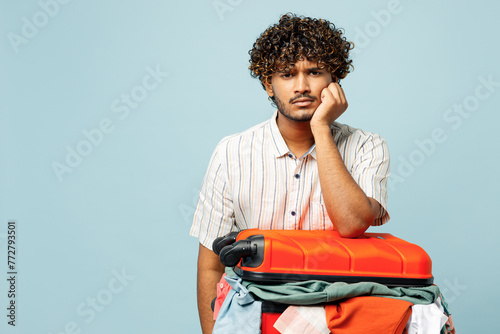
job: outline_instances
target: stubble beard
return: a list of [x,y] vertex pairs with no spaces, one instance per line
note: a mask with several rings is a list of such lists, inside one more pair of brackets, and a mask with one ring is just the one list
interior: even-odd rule
[[[276,94],[274,94],[274,102],[275,102],[279,112],[282,115],[288,119],[293,121],[300,122],[308,122],[312,119],[314,112],[315,111],[313,111],[309,113],[303,113],[294,115],[287,106],[287,104],[276,96]],[[299,109],[304,110],[307,108],[305,107]]]

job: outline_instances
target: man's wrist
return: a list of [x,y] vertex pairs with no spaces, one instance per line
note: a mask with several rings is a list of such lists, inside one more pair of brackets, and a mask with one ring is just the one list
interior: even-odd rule
[[318,136],[329,134],[327,135],[331,136],[331,131],[330,124],[329,124],[326,122],[311,122],[310,124],[312,133],[316,140]]

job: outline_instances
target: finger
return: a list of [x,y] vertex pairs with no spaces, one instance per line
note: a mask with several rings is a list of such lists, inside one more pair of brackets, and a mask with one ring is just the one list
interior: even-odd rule
[[321,102],[332,102],[332,104],[335,100],[335,98],[330,88],[328,87],[326,87],[322,90],[321,95]]
[[343,89],[340,86],[339,89],[339,94],[343,104],[347,107],[348,103]]
[[337,104],[341,105],[345,103],[345,98],[344,96],[344,101],[342,95],[343,95],[340,91],[341,89],[338,83],[330,83],[328,87],[332,94],[336,103]]
[[339,85],[339,92],[342,100],[346,105],[347,103],[347,101],[344,90],[343,89],[340,85],[341,84],[336,83]]
[[347,100],[345,96],[344,90],[342,88],[339,83],[336,82],[331,84],[334,88],[336,92],[336,97],[337,95],[340,102],[340,103],[347,106]]

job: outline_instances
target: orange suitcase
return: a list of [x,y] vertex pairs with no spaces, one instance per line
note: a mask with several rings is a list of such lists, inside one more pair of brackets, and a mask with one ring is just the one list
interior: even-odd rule
[[245,280],[266,283],[278,283],[309,280],[321,280],[329,282],[343,282],[352,283],[364,281],[380,283],[389,286],[427,286],[433,283],[431,259],[422,248],[387,233],[366,233],[356,238],[341,238],[337,231],[279,230],[267,230],[250,229],[239,232],[233,232],[214,241],[213,249],[219,256],[222,263],[233,268],[236,274]]

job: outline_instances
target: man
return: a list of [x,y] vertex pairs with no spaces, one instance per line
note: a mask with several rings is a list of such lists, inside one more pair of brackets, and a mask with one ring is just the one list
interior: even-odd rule
[[259,78],[265,90],[278,109],[271,119],[239,134],[224,138],[218,145],[211,159],[202,187],[190,234],[199,238],[198,275],[198,306],[203,333],[212,333],[213,323],[210,302],[216,295],[216,285],[225,269],[211,249],[212,240],[231,231],[249,228],[274,229],[336,229],[344,237],[355,237],[363,233],[370,225],[380,225],[388,221],[386,185],[389,174],[389,155],[385,142],[380,136],[349,127],[334,121],[348,108],[347,100],[339,82],[349,72],[351,65],[348,54],[353,45],[342,36],[341,31],[328,21],[301,17],[287,14],[282,16],[278,24],[271,26],[258,38],[250,52],[250,69],[253,76]]

